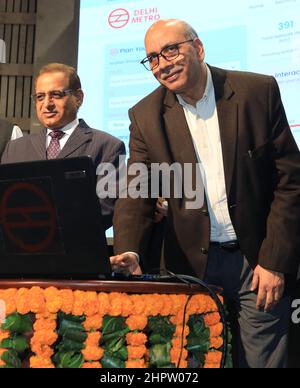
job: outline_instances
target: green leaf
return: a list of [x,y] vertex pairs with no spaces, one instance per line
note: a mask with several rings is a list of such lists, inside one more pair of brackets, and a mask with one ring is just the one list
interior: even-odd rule
[[156,367],[161,368],[171,364],[170,353],[170,351],[172,347],[171,343],[166,344],[156,345],[155,345],[150,348],[150,367]]
[[[148,323],[148,327],[153,333],[158,334],[161,336],[163,342],[161,343],[166,343],[170,341],[174,335],[175,331],[176,331],[176,327],[170,323],[170,321],[168,317],[163,317],[159,316],[157,317],[150,317]],[[158,339],[154,339],[155,342]]]
[[80,322],[70,321],[72,320],[62,319],[64,320],[60,321],[58,334],[61,336],[64,336],[66,332],[71,331],[85,332],[85,330],[83,326]]
[[86,332],[75,330],[68,329],[70,330],[66,330],[63,336],[63,341],[68,340],[70,340],[74,342],[83,343],[85,342],[88,336]]
[[125,362],[121,360],[118,358],[113,357],[111,354],[107,353],[106,352],[101,360],[101,363],[103,367],[103,368],[116,369],[124,369],[125,367]]
[[189,320],[188,325],[190,329],[190,336],[193,337],[200,337],[202,336],[204,331],[208,329],[206,328],[205,324],[204,319],[202,315],[192,315]]
[[18,354],[22,354],[23,353],[27,350],[29,349],[29,345],[27,339],[23,337],[12,336],[14,337],[6,339],[5,339],[1,342],[0,347],[1,348],[15,350]]
[[1,358],[2,361],[5,362],[6,366],[6,368],[20,369],[22,365],[17,353],[15,350],[9,350],[3,354]]
[[65,320],[67,321],[81,324],[85,322],[86,321],[86,317],[84,316],[75,316],[71,314],[67,314],[60,312],[58,314],[59,326],[63,320]]
[[117,331],[113,333],[104,335],[103,334],[102,343],[106,343],[116,339],[124,338],[130,331],[131,330],[127,327],[121,331]]
[[33,325],[30,317],[29,314],[25,315],[21,315],[18,313],[14,313],[6,318],[4,322],[1,326],[1,329],[5,331],[7,330],[13,332],[15,332],[21,334],[25,333],[30,332],[33,330]]
[[127,329],[126,320],[126,318],[122,317],[113,317],[105,316],[103,322],[102,335],[105,336],[107,336],[114,333],[120,332],[126,329]]
[[53,359],[54,363],[55,363],[57,368],[62,369],[77,369],[81,368],[84,363],[84,358],[82,354],[77,352],[58,352]]
[[205,354],[209,351],[210,345],[210,339],[203,340],[203,338],[199,338],[193,337],[195,338],[189,338],[188,341],[186,348],[190,353],[196,353]]
[[57,347],[57,348],[61,352],[79,352],[85,348],[85,347],[84,343],[81,343],[73,341],[68,339],[64,339],[62,342],[61,341]]

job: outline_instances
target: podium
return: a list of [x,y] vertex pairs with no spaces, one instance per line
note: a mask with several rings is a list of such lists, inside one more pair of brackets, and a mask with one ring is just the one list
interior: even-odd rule
[[32,281],[0,280],[0,368],[168,368],[220,368],[226,352],[224,341],[224,327],[217,303],[201,286],[193,285],[153,282],[79,281]]

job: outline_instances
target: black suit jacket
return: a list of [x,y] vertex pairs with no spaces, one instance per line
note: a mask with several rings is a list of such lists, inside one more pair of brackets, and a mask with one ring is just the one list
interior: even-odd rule
[[[71,158],[83,156],[90,156],[93,160],[96,167],[103,163],[112,163],[118,170],[119,164],[119,156],[126,154],[124,143],[112,136],[104,132],[90,128],[82,119],[79,126],[77,127],[60,153],[59,158]],[[29,135],[11,142],[7,146],[3,154],[1,162],[2,164],[41,160],[46,160],[46,136],[47,132],[44,128],[40,133]],[[101,200],[102,213],[105,227],[107,229],[112,226],[112,219],[114,210],[115,198]]]
[[[221,137],[229,212],[243,253],[253,268],[259,263],[264,268],[284,273],[293,273],[297,270],[300,253],[299,217],[300,213],[300,154],[289,127],[281,100],[278,86],[274,78],[250,73],[234,72],[211,68],[216,97]],[[197,159],[193,143],[183,110],[175,95],[163,87],[160,87],[130,110],[131,126],[130,163],[139,162],[145,163],[149,167],[151,163],[191,163],[196,165]],[[186,199],[169,198],[168,233],[165,239],[165,254],[167,267],[176,272],[197,274],[200,278],[204,276],[206,269],[210,239],[210,221],[206,206],[198,210],[186,210]],[[153,216],[156,200],[142,200],[120,199],[116,206],[114,222],[115,232],[115,252],[135,251],[145,258],[153,223]],[[148,270],[158,263],[143,261],[144,269]]]

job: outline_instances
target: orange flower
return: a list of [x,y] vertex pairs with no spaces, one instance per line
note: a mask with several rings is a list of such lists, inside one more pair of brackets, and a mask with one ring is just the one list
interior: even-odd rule
[[176,330],[174,336],[174,337],[178,337],[181,338],[183,333],[185,338],[189,335],[190,331],[188,326],[186,325],[183,331],[183,327],[182,325],[178,325],[176,326]]
[[40,357],[31,357],[30,360],[30,368],[35,369],[54,369],[55,367],[51,361],[51,359],[44,359]]
[[71,290],[60,290],[60,295],[62,303],[61,304],[61,311],[66,314],[71,314],[72,310],[73,310],[74,298],[73,291]]
[[93,333],[89,333],[85,344],[86,344],[87,348],[89,346],[99,346],[99,344],[101,337],[101,333],[99,332],[95,332]]
[[134,315],[141,315],[145,313],[146,304],[144,299],[143,296],[139,295],[132,295],[130,297],[132,304],[132,312],[130,312]]
[[98,297],[96,292],[86,292],[85,295],[84,314],[88,317],[95,316],[99,311],[98,301]]
[[8,331],[2,331],[0,328],[0,343],[4,340],[9,338],[10,336],[10,332]]
[[163,306],[161,310],[160,315],[164,316],[168,316],[172,315],[173,311],[173,302],[172,297],[171,299],[169,295],[162,295],[163,302]]
[[34,335],[31,340],[31,344],[42,344],[51,346],[52,345],[57,341],[58,336],[55,332],[46,330],[42,330],[34,333]]
[[91,363],[84,363],[82,367],[82,369],[101,369],[102,367],[100,363],[98,362],[95,362]]
[[99,312],[100,315],[104,317],[104,316],[109,314],[110,308],[110,300],[108,294],[104,293],[100,293],[101,294],[98,294]]
[[124,317],[128,317],[135,312],[134,307],[132,299],[129,295],[124,294],[124,296],[122,302],[123,303],[122,308],[122,316]]
[[181,352],[181,348],[172,348],[170,352],[170,354],[171,362],[175,364],[177,367],[177,365],[179,361],[181,355],[181,360],[186,360],[188,356],[188,351],[185,349],[182,350],[182,354]]
[[222,360],[222,352],[216,351],[214,352],[210,352],[206,354],[205,359],[205,364],[213,364],[218,365],[218,369],[219,368]]
[[[181,348],[182,346],[183,345],[185,347],[187,344],[187,338],[185,337],[182,342],[182,340],[181,336],[179,337],[174,338],[172,342],[173,348]],[[183,344],[182,343],[183,341]]]
[[7,351],[7,349],[1,349],[0,347],[0,368],[2,365],[2,367],[6,365],[4,361],[1,360],[1,358]]
[[113,317],[121,316],[122,314],[122,294],[118,293],[110,293],[109,296],[109,300],[110,306],[109,311],[109,315]]
[[221,318],[219,313],[217,312],[215,313],[210,313],[205,315],[204,317],[205,327],[214,326],[220,322],[220,318]]
[[100,330],[102,327],[103,321],[103,317],[100,315],[94,315],[96,316],[88,317],[87,317],[85,322],[83,324],[84,327],[87,332],[91,331],[92,330]]
[[148,367],[145,361],[142,359],[143,360],[138,360],[134,361],[130,360],[126,362],[126,368],[129,369],[144,369]]
[[34,329],[34,331],[54,331],[56,328],[56,323],[54,320],[48,319],[40,319],[36,320],[33,327]]
[[186,295],[182,294],[183,295],[179,295],[171,294],[170,297],[173,303],[173,315],[177,315],[178,314],[180,310],[184,309],[186,302],[188,297]]
[[31,351],[41,358],[45,359],[49,359],[54,355],[54,351],[50,346],[37,342],[31,344]]
[[224,342],[222,337],[217,337],[219,338],[211,338],[210,341],[210,348],[219,349],[222,347]]
[[45,312],[41,314],[36,314],[36,319],[39,320],[49,320],[56,321],[57,319],[57,314],[53,314],[49,312],[45,311],[47,312]]
[[147,351],[147,348],[143,345],[138,347],[134,346],[129,346],[127,347],[128,351],[128,359],[131,360],[135,360],[140,359],[144,357]]
[[160,314],[164,307],[164,302],[165,302],[161,295],[157,295],[157,294],[152,295],[150,294],[151,295],[146,295],[144,296],[146,305],[145,311],[145,315],[150,316],[156,317],[157,316]]
[[36,313],[43,313],[46,309],[46,305],[44,295],[44,291],[39,287],[34,287],[29,290],[30,305],[31,311],[31,312]]
[[44,293],[46,301],[46,307],[49,312],[53,314],[57,313],[60,311],[62,304],[62,300],[61,295],[59,290],[54,287],[50,287],[45,290]]
[[222,335],[223,331],[223,327],[222,323],[219,323],[219,324],[209,327],[210,331],[210,336],[213,337],[218,337]]
[[145,345],[147,342],[147,336],[143,333],[128,333],[126,336],[126,340],[128,345],[134,346],[138,346]]
[[204,369],[218,369],[220,368],[220,364],[210,364],[206,363],[204,366]]
[[82,350],[83,357],[84,356],[85,361],[97,361],[101,360],[104,354],[104,350],[99,347],[93,346],[89,346]]
[[25,315],[29,313],[30,313],[31,310],[31,306],[30,308],[31,303],[29,294],[29,290],[24,288],[22,288],[18,290],[16,294],[16,304],[17,310],[20,314]]
[[72,314],[76,316],[81,316],[84,314],[85,302],[85,292],[76,290],[73,294],[74,296],[74,303],[73,307]]
[[146,316],[130,316],[126,321],[126,323],[131,331],[140,330],[138,331],[143,331],[146,327],[148,323],[148,317]]

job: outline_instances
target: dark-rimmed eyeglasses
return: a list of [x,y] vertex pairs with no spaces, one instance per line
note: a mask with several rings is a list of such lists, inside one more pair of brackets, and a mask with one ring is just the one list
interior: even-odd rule
[[42,92],[32,95],[32,98],[35,103],[42,102],[45,100],[45,99],[47,95],[51,100],[60,100],[64,98],[65,96],[70,95],[74,92],[74,91],[70,89],[66,89],[61,91],[59,90],[54,90],[47,93],[42,93]]
[[170,45],[161,50],[161,52],[157,54],[155,53],[152,54],[143,59],[140,63],[147,69],[145,70],[151,71],[155,70],[159,65],[160,56],[161,57],[168,61],[171,61],[175,59],[180,55],[179,46],[186,43],[190,43],[194,41],[194,39],[190,39],[188,40]]

